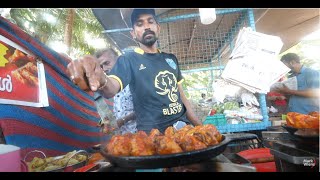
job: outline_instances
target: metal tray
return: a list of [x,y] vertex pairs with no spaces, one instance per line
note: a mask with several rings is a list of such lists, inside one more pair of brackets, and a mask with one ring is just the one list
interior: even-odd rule
[[[66,163],[63,167],[47,171],[37,171],[40,172],[72,172],[76,169],[77,169],[86,165],[89,159],[89,154],[84,150],[81,150],[77,151],[69,157],[68,161]],[[75,164],[71,165],[68,166],[69,161],[76,155],[78,155],[79,154],[84,154],[86,156],[86,160],[79,162]],[[36,150],[32,151],[31,151],[26,154],[23,160],[26,164],[26,160],[29,155],[33,153],[39,153],[44,157],[42,158],[47,158],[47,157],[44,152]],[[64,155],[59,156],[54,157],[53,156],[54,160],[56,160],[60,159],[64,157]]]

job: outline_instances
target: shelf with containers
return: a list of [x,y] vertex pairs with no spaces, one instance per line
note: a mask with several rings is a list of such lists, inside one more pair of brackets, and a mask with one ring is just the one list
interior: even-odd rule
[[224,114],[217,114],[213,116],[207,116],[203,124],[212,124],[216,126],[218,130],[222,133],[237,132],[249,131],[256,130],[262,130],[271,125],[270,122],[270,121],[265,122],[263,121],[255,123],[251,123],[235,124],[229,124],[228,125],[227,120]]
[[[206,72],[209,77],[209,82],[206,91],[211,93],[214,89],[210,87],[212,83],[216,78],[221,76],[224,67],[228,61],[228,58],[233,48],[236,37],[240,29],[244,27],[251,27],[254,31],[255,29],[253,9],[216,9],[217,17],[215,22],[209,25],[202,25],[197,19],[192,31],[191,44],[189,44],[187,51],[186,60],[181,62],[181,58],[178,58],[184,77],[197,72]],[[263,120],[255,123],[231,124],[227,124],[227,119],[224,114],[218,114],[211,116],[206,116],[206,111],[201,115],[205,116],[204,124],[212,124],[216,125],[220,132],[224,133],[233,132],[238,132],[256,130],[262,130],[271,125],[267,112],[265,94],[259,94],[258,99],[260,105],[260,109]],[[200,95],[204,90],[200,87],[196,87],[188,90]],[[199,61],[195,60],[191,61],[192,57],[201,57],[206,60]],[[184,34],[176,34],[178,40]],[[202,40],[196,41],[199,37],[202,37]],[[179,25],[173,25],[168,27],[174,27]],[[198,45],[198,49],[193,47]],[[195,112],[199,117],[199,113]],[[168,39],[172,38],[171,35]],[[186,89],[187,93],[188,89]]]

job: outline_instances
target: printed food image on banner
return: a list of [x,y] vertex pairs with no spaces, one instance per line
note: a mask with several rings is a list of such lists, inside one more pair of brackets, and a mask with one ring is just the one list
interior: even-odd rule
[[0,35],[0,103],[5,104],[12,104],[29,106],[40,107],[44,107],[49,105],[48,100],[47,92],[44,69],[41,59],[35,56],[20,46],[5,37]]

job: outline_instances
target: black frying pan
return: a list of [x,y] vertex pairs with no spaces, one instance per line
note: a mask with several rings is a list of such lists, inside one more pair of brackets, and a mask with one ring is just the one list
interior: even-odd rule
[[295,137],[300,138],[298,139],[309,140],[315,140],[319,139],[319,129],[313,129],[301,128],[297,128],[286,125],[282,125],[283,128],[288,131],[288,133]]
[[197,162],[207,161],[216,156],[222,153],[226,148],[229,143],[233,141],[255,139],[257,136],[254,134],[242,133],[244,134],[238,133],[240,134],[223,135],[222,140],[219,144],[203,149],[194,151],[179,153],[164,155],[140,156],[113,156],[109,154],[105,151],[104,145],[100,151],[102,155],[114,165],[119,167],[128,168],[145,169],[162,168],[166,168],[180,166],[190,164],[199,163]]

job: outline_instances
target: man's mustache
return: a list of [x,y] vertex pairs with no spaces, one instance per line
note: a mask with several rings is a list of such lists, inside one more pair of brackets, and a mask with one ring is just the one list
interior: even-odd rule
[[144,37],[150,34],[156,35],[154,34],[156,33],[150,30],[143,33],[143,38],[146,38]]

